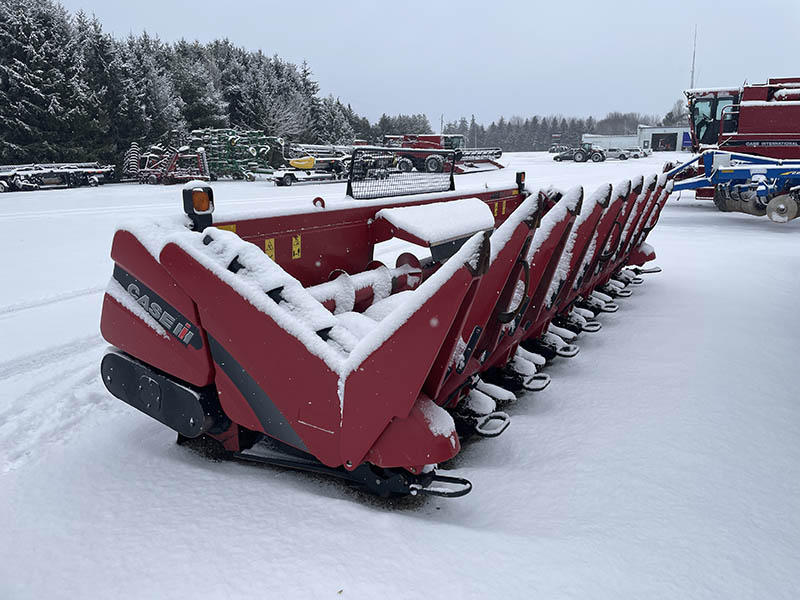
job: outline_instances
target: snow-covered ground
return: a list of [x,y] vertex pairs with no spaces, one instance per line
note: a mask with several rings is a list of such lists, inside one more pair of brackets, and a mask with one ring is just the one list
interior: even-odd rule
[[[108,395],[98,377],[104,345],[98,331],[102,292],[111,273],[110,244],[116,222],[139,213],[168,215],[180,212],[179,188],[121,185],[98,188],[4,194],[0,205],[0,599],[245,597],[262,598],[796,598],[800,589],[800,403],[797,391],[800,219],[782,226],[744,215],[719,213],[711,204],[673,195],[651,237],[664,273],[648,276],[614,315],[602,315],[603,330],[580,337],[581,353],[548,368],[555,381],[545,392],[522,398],[511,409],[513,424],[500,438],[469,443],[451,467],[474,483],[474,492],[461,499],[376,500],[319,477],[278,469],[209,461],[175,444],[170,430]],[[506,171],[458,177],[458,189],[513,179],[515,170],[525,170],[531,184],[588,187],[654,171],[677,154],[595,164],[554,163],[549,154],[508,154]],[[215,184],[217,207],[294,209],[318,195],[333,201],[344,193],[342,184],[276,188],[264,182]]]

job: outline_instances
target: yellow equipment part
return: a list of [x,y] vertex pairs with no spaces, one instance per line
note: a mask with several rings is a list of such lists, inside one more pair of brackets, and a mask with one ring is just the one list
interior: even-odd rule
[[305,156],[305,157],[290,159],[289,162],[290,166],[298,169],[305,170],[312,169],[315,164],[315,158],[312,156]]

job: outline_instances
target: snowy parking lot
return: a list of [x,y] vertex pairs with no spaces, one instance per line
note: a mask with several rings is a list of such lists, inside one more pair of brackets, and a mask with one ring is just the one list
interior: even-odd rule
[[[615,314],[601,314],[602,331],[579,337],[580,354],[571,360],[557,359],[547,370],[554,382],[544,392],[524,396],[508,409],[514,421],[501,437],[468,443],[449,468],[472,481],[475,490],[461,499],[378,500],[316,476],[279,469],[207,460],[176,444],[172,431],[109,395],[99,378],[99,363],[107,345],[99,334],[100,305],[113,266],[108,253],[117,222],[141,214],[168,216],[182,211],[179,187],[121,185],[3,194],[0,202],[0,599],[246,597],[259,598],[796,598],[800,589],[800,402],[795,379],[800,331],[796,314],[800,288],[800,219],[782,225],[742,214],[717,212],[712,203],[674,194],[650,238],[664,272],[647,277]],[[525,170],[529,186],[585,187],[588,193],[604,183],[660,171],[664,161],[688,159],[686,154],[657,154],[643,159],[582,164],[554,162],[547,153],[505,154],[506,170],[456,177],[458,190],[480,189],[485,183],[514,182],[514,171]],[[215,183],[217,210],[297,210],[321,195],[334,208],[344,195],[344,184],[280,187],[260,181]]]

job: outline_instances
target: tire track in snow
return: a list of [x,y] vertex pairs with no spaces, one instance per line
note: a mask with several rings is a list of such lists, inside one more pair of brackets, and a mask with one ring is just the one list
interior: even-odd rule
[[104,291],[106,286],[97,286],[83,289],[47,297],[33,301],[16,303],[0,307],[0,316],[16,313],[27,310],[62,302],[76,298],[100,293]]
[[45,367],[51,364],[77,355],[99,346],[105,342],[99,334],[94,334],[68,343],[50,347],[40,351],[0,363],[0,381]]
[[79,434],[83,426],[89,426],[92,417],[99,411],[106,411],[115,408],[113,400],[103,387],[94,353],[82,356],[84,366],[75,366],[58,371],[52,376],[23,391],[10,400],[4,414],[0,416],[0,447],[4,448],[0,464],[0,474],[16,469],[32,458],[44,456],[48,447],[67,441],[70,437]]

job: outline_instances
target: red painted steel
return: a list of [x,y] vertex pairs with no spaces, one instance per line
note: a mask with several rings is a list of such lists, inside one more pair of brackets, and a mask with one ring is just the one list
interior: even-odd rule
[[613,193],[608,207],[604,212],[597,226],[597,239],[594,251],[586,269],[579,279],[576,289],[576,296],[586,296],[591,292],[595,284],[595,274],[602,266],[605,249],[610,247],[609,243],[615,224],[621,223],[621,214],[625,209],[631,193],[631,184],[629,180],[626,185]]
[[[181,382],[215,389],[222,411],[235,425],[212,434],[230,449],[239,449],[239,428],[265,434],[313,455],[326,466],[354,469],[365,461],[384,468],[401,467],[418,474],[424,466],[449,459],[461,449],[455,432],[441,431],[430,420],[430,411],[452,410],[488,368],[505,367],[521,342],[542,335],[555,315],[569,311],[575,300],[606,281],[631,261],[640,265],[652,252],[642,245],[667,200],[666,182],[653,179],[646,188],[641,180],[612,192],[611,186],[591,204],[584,202],[582,190],[567,203],[555,190],[530,199],[517,188],[366,203],[342,209],[320,209],[300,214],[217,222],[214,226],[232,231],[260,249],[307,290],[333,279],[385,268],[375,261],[375,245],[399,234],[375,213],[383,208],[418,205],[476,196],[488,204],[499,227],[514,213],[505,229],[484,234],[477,262],[453,265],[453,274],[357,366],[344,377],[282,325],[262,311],[177,242],[165,239],[157,259],[130,231],[120,230],[115,236],[111,255],[117,266],[184,316],[197,336],[195,345],[184,343],[178,325],[172,335],[163,334],[108,293],[105,298],[101,326],[104,337],[121,350]],[[397,262],[414,266],[414,274],[393,272],[391,293],[414,289],[441,267],[405,254]],[[350,286],[354,312],[365,311],[377,297],[372,285]],[[560,287],[550,303],[548,291],[561,266]],[[344,299],[325,299],[322,304],[333,313]],[[561,256],[571,243],[570,259],[564,263]],[[491,244],[502,244],[490,260]],[[127,291],[135,302],[142,290]],[[591,211],[578,220],[581,210]]]
[[[439,355],[433,365],[424,389],[439,404],[450,408],[456,405],[463,390],[472,376],[482,370],[483,365],[475,350],[467,356],[453,357],[453,351],[456,343],[460,342],[465,345],[472,341],[475,349],[480,347],[484,335],[490,335],[502,324],[498,315],[504,311],[519,278],[518,265],[526,259],[526,254],[533,238],[542,212],[548,208],[542,204],[532,202],[518,209],[526,211],[514,220],[519,221],[508,240],[497,254],[489,269],[479,282],[473,302],[467,308],[457,330],[450,334],[451,346]],[[460,360],[464,362],[460,365],[456,364]]]
[[689,119],[694,152],[700,152],[703,145],[713,144],[726,151],[758,155],[781,159],[800,159],[800,97],[797,93],[800,77],[770,78],[765,84],[746,84],[741,87],[693,90],[688,90],[686,94],[690,105],[690,111],[694,112],[695,103],[721,98],[734,103],[729,107],[717,111],[711,116],[718,130],[716,140],[703,142],[699,138],[694,117]]
[[529,294],[526,300],[526,308],[513,326],[494,322],[488,327],[478,347],[477,354],[485,368],[504,366],[513,355],[520,342],[524,339],[528,339],[541,325],[546,296],[553,278],[556,272],[561,255],[567,243],[577,215],[582,208],[579,201],[575,210],[566,210],[557,218],[553,218],[554,213],[549,214],[553,221],[547,236],[530,255],[529,262]]
[[[193,346],[180,343],[168,335],[159,332],[120,304],[114,297],[106,294],[104,298],[101,325],[101,332],[106,341],[133,356],[196,386],[206,386],[214,381],[214,373],[207,341],[201,328],[202,348],[198,349]],[[200,320],[196,305],[192,299],[173,279],[131,232],[120,230],[114,236],[111,256],[115,263],[157,292],[166,302],[176,309],[192,323],[199,325]]]
[[612,191],[611,185],[606,185],[607,189],[599,199],[589,208],[590,214],[579,223],[575,233],[575,239],[571,252],[570,261],[567,267],[567,272],[555,297],[548,308],[548,312],[551,319],[564,310],[573,302],[576,296],[575,289],[575,284],[578,277],[580,268],[583,263],[601,219],[609,208]]

